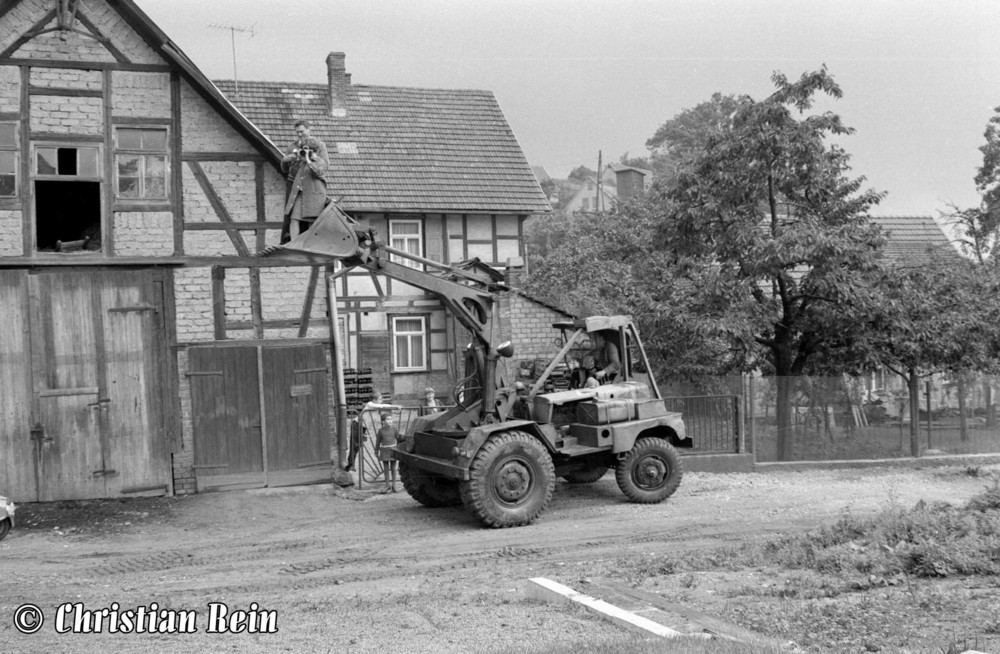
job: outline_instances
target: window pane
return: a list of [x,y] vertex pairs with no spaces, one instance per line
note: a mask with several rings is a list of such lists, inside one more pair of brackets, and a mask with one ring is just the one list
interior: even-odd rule
[[119,177],[125,176],[128,177],[138,177],[139,173],[140,155],[117,155],[116,159],[117,163]]
[[58,148],[57,153],[58,162],[57,166],[59,175],[65,175],[74,176],[78,174],[78,165],[77,156],[78,152],[76,148]]
[[391,230],[395,236],[412,235],[419,235],[420,231],[420,224],[414,221],[410,222],[394,221],[392,224]]
[[11,123],[0,124],[0,146],[13,147],[17,145],[16,132],[16,125]]
[[132,177],[127,177],[119,176],[118,181],[118,196],[124,198],[130,198],[139,197],[139,182],[138,178]]
[[78,152],[79,160],[79,167],[78,174],[83,176],[96,177],[99,175],[98,159],[98,148],[80,148]]
[[395,323],[397,333],[422,333],[423,320],[419,319],[398,319]]
[[142,143],[140,130],[130,129],[118,129],[118,142],[117,147],[120,149],[125,149],[136,150],[141,149]]
[[12,174],[16,173],[16,156],[14,152],[4,151],[0,151],[0,174]]
[[421,368],[425,367],[424,360],[424,340],[422,336],[411,336],[411,343],[412,352],[411,357],[411,363],[412,367]]
[[409,361],[408,337],[404,336],[396,336],[396,368],[406,368],[411,367]]
[[165,157],[149,156],[145,156],[145,175],[151,177],[165,177],[166,165]]
[[8,175],[0,174],[0,197],[10,197],[15,195],[16,185],[15,181],[16,179],[14,175]]
[[36,170],[38,174],[47,175],[53,175],[57,173],[57,157],[55,148],[38,148],[36,151],[37,157],[36,162]]
[[163,178],[156,177],[152,178],[148,177],[145,180],[145,192],[144,197],[151,198],[166,198],[165,187],[165,182]]
[[160,129],[154,130],[142,130],[142,149],[147,150],[166,151],[166,130]]

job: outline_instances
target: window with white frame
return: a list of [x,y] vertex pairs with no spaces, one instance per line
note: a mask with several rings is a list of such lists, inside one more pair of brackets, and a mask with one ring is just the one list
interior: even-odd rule
[[[389,241],[392,248],[417,256],[423,256],[422,249],[422,225],[420,220],[412,219],[396,219],[389,221]],[[421,264],[413,260],[393,254],[390,260],[414,268],[421,268]]]
[[426,345],[427,341],[426,330],[426,318],[422,316],[403,316],[392,318],[394,371],[409,371],[426,370]]
[[0,123],[0,197],[16,197],[18,192],[17,177],[18,155],[19,149],[17,123]]
[[168,196],[168,132],[166,128],[143,127],[117,127],[116,132],[116,194],[119,199],[140,200],[166,200]]

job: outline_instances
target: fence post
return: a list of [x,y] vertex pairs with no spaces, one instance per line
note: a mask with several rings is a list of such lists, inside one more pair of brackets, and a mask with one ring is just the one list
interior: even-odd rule
[[757,451],[755,421],[756,416],[755,413],[756,396],[755,391],[755,379],[753,375],[748,375],[748,381],[749,389],[748,393],[749,397],[749,405],[748,418],[749,426],[750,448],[756,462]]
[[735,424],[736,428],[736,453],[741,454],[744,450],[744,409],[743,405],[744,397],[742,393],[732,398],[736,416]]

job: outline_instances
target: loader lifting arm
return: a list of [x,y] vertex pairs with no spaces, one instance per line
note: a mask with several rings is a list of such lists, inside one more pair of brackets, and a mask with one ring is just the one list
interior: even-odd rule
[[[498,353],[493,344],[496,324],[494,313],[496,306],[495,292],[507,290],[506,286],[482,274],[456,266],[447,265],[392,248],[376,240],[374,230],[364,229],[335,204],[331,202],[308,230],[284,245],[272,246],[260,252],[258,256],[324,265],[338,260],[344,268],[335,275],[340,276],[355,268],[365,269],[374,274],[382,274],[421,289],[437,297],[472,335],[475,366],[482,395],[477,424],[488,421],[493,409],[497,385],[496,374]],[[391,260],[389,254],[428,267],[427,271]]]

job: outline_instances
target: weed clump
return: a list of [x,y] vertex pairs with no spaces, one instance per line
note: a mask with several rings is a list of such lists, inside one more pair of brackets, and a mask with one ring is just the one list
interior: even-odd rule
[[922,501],[910,510],[892,506],[872,517],[844,516],[833,525],[770,545],[772,557],[776,555],[789,567],[811,568],[824,573],[856,572],[882,578],[902,574],[920,577],[941,577],[953,575],[1000,575],[1000,482],[996,482],[984,492],[973,498],[964,506],[958,507],[945,503],[926,504]]

